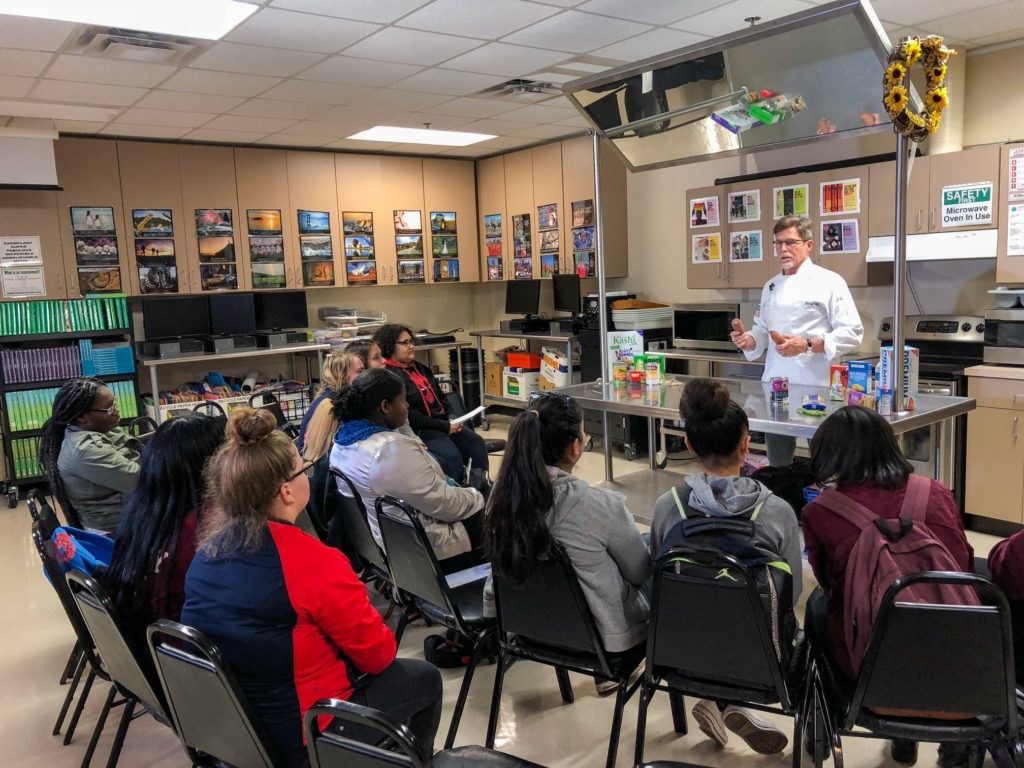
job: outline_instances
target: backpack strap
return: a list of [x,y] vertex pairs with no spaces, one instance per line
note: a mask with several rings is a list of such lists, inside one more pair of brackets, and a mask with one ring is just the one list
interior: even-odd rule
[[908,517],[913,520],[924,522],[927,514],[927,505],[931,487],[931,483],[929,479],[912,472],[908,477],[907,485],[903,501],[901,506],[900,517]]
[[673,486],[671,490],[672,495],[681,519],[684,520],[688,519],[687,511],[689,510],[687,503],[683,501],[678,490],[682,489],[687,496],[690,491],[689,485],[684,482],[679,487]]
[[873,524],[878,516],[863,505],[836,489],[831,489],[823,492],[813,501],[835,513],[861,530]]

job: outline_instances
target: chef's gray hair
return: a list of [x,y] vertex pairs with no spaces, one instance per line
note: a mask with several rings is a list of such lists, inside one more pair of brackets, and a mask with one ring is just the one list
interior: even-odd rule
[[793,227],[797,228],[801,239],[805,240],[809,240],[813,239],[813,222],[809,217],[791,215],[779,218],[775,223],[772,233],[777,234],[785,230]]

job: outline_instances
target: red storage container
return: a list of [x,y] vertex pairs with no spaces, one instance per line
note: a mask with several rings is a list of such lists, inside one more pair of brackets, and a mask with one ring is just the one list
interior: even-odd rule
[[540,369],[541,365],[541,355],[535,354],[520,352],[510,352],[507,357],[508,367],[527,369]]

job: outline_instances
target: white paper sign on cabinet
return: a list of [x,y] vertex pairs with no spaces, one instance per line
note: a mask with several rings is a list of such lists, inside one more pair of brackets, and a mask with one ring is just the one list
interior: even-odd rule
[[7,267],[42,264],[42,256],[39,236],[16,236],[14,237],[0,237],[0,266]]
[[993,214],[992,200],[993,182],[978,182],[974,183],[942,187],[942,227],[974,227],[991,223]]

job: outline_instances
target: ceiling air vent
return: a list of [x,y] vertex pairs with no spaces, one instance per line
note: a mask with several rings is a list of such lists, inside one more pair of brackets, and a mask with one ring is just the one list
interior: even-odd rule
[[478,95],[497,98],[510,98],[520,101],[540,101],[562,93],[561,87],[555,83],[520,78],[516,78],[481,91]]
[[133,30],[114,28],[90,27],[80,35],[68,52],[102,59],[183,66],[204,50],[210,43],[189,38],[161,35]]

